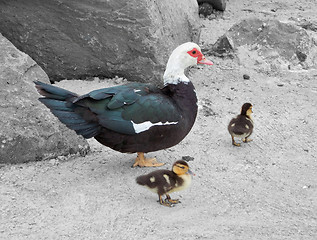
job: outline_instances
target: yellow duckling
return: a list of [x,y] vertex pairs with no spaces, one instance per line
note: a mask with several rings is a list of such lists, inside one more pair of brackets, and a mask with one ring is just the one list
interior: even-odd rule
[[[191,183],[191,175],[195,175],[189,168],[188,164],[182,160],[177,160],[173,165],[172,170],[157,170],[145,175],[140,176],[136,178],[136,182],[140,185],[144,186],[148,188],[153,192],[158,194],[160,204],[166,206],[170,207],[180,202],[178,199],[171,199],[169,194],[173,192],[180,191],[188,188]],[[164,201],[162,197],[165,193],[166,198]]]
[[252,104],[250,103],[244,103],[241,109],[241,114],[231,120],[228,126],[228,130],[232,138],[232,144],[236,146],[240,146],[240,143],[236,143],[234,139],[235,137],[238,138],[242,139],[245,143],[253,140],[247,138],[252,134],[253,130],[253,120],[251,116],[252,112],[253,114],[252,108]]

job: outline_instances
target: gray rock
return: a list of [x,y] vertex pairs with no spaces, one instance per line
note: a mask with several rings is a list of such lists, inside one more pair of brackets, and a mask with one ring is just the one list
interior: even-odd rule
[[15,48],[7,39],[0,34],[0,81],[1,85],[0,98],[0,124],[1,128],[0,133],[0,163],[19,163],[31,161],[35,161],[78,152],[85,154],[89,148],[87,143],[83,138],[78,136],[59,122],[49,111],[49,110],[38,101],[39,94],[37,93],[33,83],[34,79],[49,83],[48,77],[44,71],[39,67],[37,63],[24,53]]
[[206,50],[206,52],[215,56],[222,57],[234,57],[235,55],[234,43],[232,41],[230,37],[226,34],[225,34],[217,40],[217,42],[212,46],[210,50]]
[[220,38],[218,40],[210,49],[209,53],[224,56],[237,56],[242,65],[249,66],[247,67],[253,66],[258,69],[269,72],[273,70],[274,71],[294,69],[300,69],[317,68],[317,51],[316,40],[308,34],[306,30],[290,23],[285,23],[275,20],[263,20],[252,18],[254,19],[246,19],[230,28],[226,34]]
[[298,25],[303,28],[307,30],[308,30],[312,31],[317,32],[317,21],[313,21],[305,19],[301,19],[303,20],[299,21]]
[[213,8],[211,4],[205,2],[200,4],[199,5],[199,14],[203,16],[204,17],[206,17],[212,14],[213,14]]
[[168,57],[173,49],[178,45],[184,42],[191,41],[198,42],[200,31],[197,0],[172,1],[166,0],[157,1],[139,0],[94,1],[76,0],[56,0],[46,1],[32,0],[26,1],[22,0],[12,1],[7,0],[0,3],[0,32],[18,48],[33,58],[43,69],[48,75],[51,81],[63,79],[82,79],[93,76],[106,77],[112,77],[116,75],[126,78],[130,81],[155,82],[162,81],[162,77]]
[[222,11],[225,11],[226,7],[227,0],[197,0],[197,1],[199,4],[204,3],[209,3],[214,9]]

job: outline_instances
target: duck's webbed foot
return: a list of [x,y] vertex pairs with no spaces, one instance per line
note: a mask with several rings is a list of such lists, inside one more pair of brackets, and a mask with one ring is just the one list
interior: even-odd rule
[[161,195],[159,195],[159,203],[164,206],[171,207],[173,207],[173,204],[166,199],[164,201]]
[[247,137],[243,139],[243,142],[247,143],[248,142],[252,141],[252,139],[250,139]]
[[156,159],[157,158],[150,158],[146,159],[143,152],[139,152],[137,153],[138,155],[136,159],[134,165],[133,163],[133,167],[139,166],[140,167],[158,167],[164,165],[164,163],[158,163]]
[[232,145],[240,147],[242,145],[240,143],[236,143],[233,136],[232,137]]
[[170,195],[168,194],[166,194],[166,200],[164,201],[168,201],[170,203],[175,204],[180,203],[180,200],[178,199],[171,199]]

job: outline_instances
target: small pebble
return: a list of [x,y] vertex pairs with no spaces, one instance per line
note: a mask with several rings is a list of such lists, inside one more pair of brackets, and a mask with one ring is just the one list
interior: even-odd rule
[[50,164],[55,166],[59,164],[59,160],[57,159],[51,159],[49,162]]
[[193,161],[194,159],[194,157],[188,156],[182,156],[182,160],[189,162],[187,161]]
[[250,76],[246,74],[244,74],[243,77],[243,79],[248,80],[250,79]]

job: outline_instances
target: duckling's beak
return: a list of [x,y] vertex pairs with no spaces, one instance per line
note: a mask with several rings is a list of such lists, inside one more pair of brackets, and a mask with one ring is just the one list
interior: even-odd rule
[[193,176],[195,176],[195,172],[194,174],[189,168],[187,172],[187,173]]

